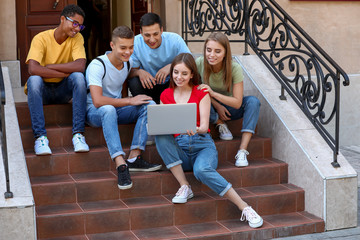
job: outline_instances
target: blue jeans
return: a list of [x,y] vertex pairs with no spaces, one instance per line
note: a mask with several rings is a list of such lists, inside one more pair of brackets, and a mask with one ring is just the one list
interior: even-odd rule
[[147,125],[147,105],[155,104],[152,100],[148,104],[144,105],[133,106],[115,107],[111,105],[105,105],[98,108],[91,104],[87,111],[87,121],[89,125],[96,127],[102,127],[104,136],[111,158],[113,159],[121,155],[126,156],[121,144],[120,135],[118,129],[118,124],[125,124],[132,123],[136,122],[135,128],[133,134],[132,144],[131,145],[130,150],[136,149],[145,150],[146,142],[148,137],[146,123]]
[[196,134],[192,136],[186,135],[180,135],[175,138],[171,135],[157,135],[155,138],[157,149],[164,163],[168,169],[181,164],[184,171],[193,170],[194,175],[198,180],[206,185],[219,195],[222,196],[233,186],[223,178],[216,170],[218,163],[218,154],[214,143],[210,134]]
[[31,119],[33,133],[36,139],[41,136],[46,136],[47,134],[45,127],[45,121],[43,109],[43,104],[57,104],[68,103],[72,98],[72,121],[73,125],[72,129],[72,133],[84,132],[85,128],[86,100],[87,91],[85,79],[83,74],[79,72],[75,72],[58,83],[45,83],[41,76],[30,76],[27,82],[28,92],[28,103]]
[[[243,99],[241,107],[238,109],[233,108],[224,104],[220,103],[221,104],[230,112],[231,116],[230,115],[231,120],[236,120],[242,118],[243,118],[243,123],[241,132],[249,132],[254,134],[255,133],[255,129],[258,121],[260,108],[260,101],[254,96],[247,96],[243,98]],[[215,124],[219,118],[218,114],[213,106],[214,105],[211,105],[210,116],[210,121],[208,122]]]

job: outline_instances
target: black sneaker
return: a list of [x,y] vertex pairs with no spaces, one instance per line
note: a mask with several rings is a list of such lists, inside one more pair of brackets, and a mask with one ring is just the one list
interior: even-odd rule
[[149,172],[158,170],[163,166],[160,164],[153,164],[148,162],[143,159],[141,155],[138,155],[136,159],[133,163],[131,163],[126,160],[126,162],[129,168],[129,171],[138,171]]
[[118,177],[118,188],[122,190],[128,189],[132,187],[132,182],[131,180],[128,166],[125,164],[123,164],[117,167]]

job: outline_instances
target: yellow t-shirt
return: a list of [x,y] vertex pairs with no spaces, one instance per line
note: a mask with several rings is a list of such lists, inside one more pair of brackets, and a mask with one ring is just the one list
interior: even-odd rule
[[[49,64],[59,64],[66,63],[74,61],[78,59],[86,59],[86,56],[84,46],[84,40],[81,34],[77,34],[73,37],[68,37],[61,45],[57,43],[54,37],[54,33],[55,29],[51,29],[39,33],[33,38],[31,44],[29,52],[26,61],[27,65],[30,59],[34,60],[40,63],[41,66],[45,66]],[[42,78],[46,82],[57,83],[63,80],[63,78]],[[25,85],[25,91],[27,90]]]

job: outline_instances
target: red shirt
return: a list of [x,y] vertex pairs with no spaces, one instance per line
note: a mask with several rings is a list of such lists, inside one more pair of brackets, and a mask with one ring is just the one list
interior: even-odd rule
[[[203,97],[207,95],[209,93],[202,91],[204,90],[198,90],[197,87],[199,86],[193,86],[191,94],[189,99],[187,103],[196,103],[197,105],[197,119],[196,124],[198,128],[200,125],[200,117],[199,104]],[[162,93],[160,97],[161,102],[164,104],[176,104],[176,102],[174,98],[174,89],[172,88],[166,88]],[[175,137],[179,135],[180,134],[176,134]]]

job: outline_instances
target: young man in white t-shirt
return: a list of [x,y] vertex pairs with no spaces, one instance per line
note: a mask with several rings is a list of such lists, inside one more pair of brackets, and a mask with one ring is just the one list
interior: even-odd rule
[[[132,182],[130,176],[129,171],[155,171],[161,168],[161,165],[148,163],[142,158],[141,153],[145,148],[148,135],[146,126],[147,122],[147,105],[151,104],[155,104],[148,95],[137,95],[136,97],[122,98],[122,89],[125,81],[132,66],[132,61],[129,61],[130,57],[133,52],[134,42],[134,34],[127,26],[121,26],[114,29],[110,45],[112,50],[93,60],[89,65],[86,71],[86,77],[87,85],[90,90],[87,97],[87,121],[89,125],[103,128],[104,137],[111,157],[115,162],[118,174],[118,185],[119,189],[128,189],[132,187]],[[123,151],[118,130],[118,124],[135,123],[136,123],[131,144],[129,158],[125,160],[125,152]]]
[[161,19],[156,13],[145,13],[140,20],[140,30],[141,34],[135,36],[134,45],[134,52],[130,59],[133,61],[133,69],[129,77],[129,88],[133,96],[140,94],[144,94],[152,97],[155,102],[159,103],[160,99],[160,95],[164,89],[168,88],[169,84],[169,73],[171,63],[175,57],[181,53],[190,53],[190,51],[183,39],[178,34],[170,32],[163,32],[163,28]]

